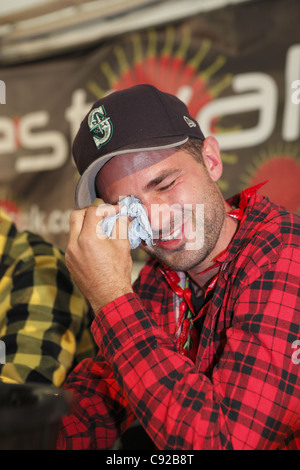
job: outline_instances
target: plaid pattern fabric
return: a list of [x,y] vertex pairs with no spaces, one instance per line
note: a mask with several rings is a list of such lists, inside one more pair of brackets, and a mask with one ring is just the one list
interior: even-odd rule
[[[196,363],[177,353],[174,338],[176,327],[174,319],[177,301],[158,269],[158,263],[152,259],[147,263],[135,285],[136,294],[122,296],[103,308],[92,325],[92,331],[101,351],[96,361],[85,360],[70,375],[66,387],[74,392],[76,404],[73,413],[64,418],[58,441],[58,448],[108,448],[134,418],[132,410],[159,449],[300,449],[300,364],[293,360],[293,342],[300,339],[300,230],[299,217],[290,214],[256,194],[250,200],[238,230],[227,251],[219,256],[222,266],[211,301],[202,307],[203,322]],[[238,202],[233,198],[230,203]]]
[[4,342],[6,351],[6,363],[0,366],[0,381],[8,383],[40,382],[61,386],[68,372],[85,357],[95,355],[94,342],[90,331],[89,312],[87,304],[73,283],[64,261],[64,256],[56,247],[30,232],[19,233],[15,226],[5,213],[1,210],[0,215],[0,339]]

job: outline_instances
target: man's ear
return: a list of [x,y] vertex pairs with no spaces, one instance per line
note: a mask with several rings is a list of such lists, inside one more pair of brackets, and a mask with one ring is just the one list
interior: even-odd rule
[[202,150],[202,154],[204,163],[213,181],[216,182],[220,179],[223,171],[223,167],[222,162],[220,155],[220,150],[219,145],[217,141],[214,137],[210,136],[204,140]]

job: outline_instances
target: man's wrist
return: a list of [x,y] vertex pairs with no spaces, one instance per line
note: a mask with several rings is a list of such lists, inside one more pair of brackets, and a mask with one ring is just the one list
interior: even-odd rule
[[103,308],[120,297],[124,295],[131,294],[133,293],[133,290],[131,286],[128,287],[118,288],[113,291],[105,292],[102,291],[100,295],[90,299],[90,304],[95,314],[96,315],[97,315],[101,312]]
[[98,314],[93,322],[91,330],[97,344],[107,358],[114,357],[117,351],[124,348],[127,343],[134,341],[135,338],[145,335],[147,330],[158,328],[156,323],[143,308],[139,297],[134,291],[118,298],[105,306]]

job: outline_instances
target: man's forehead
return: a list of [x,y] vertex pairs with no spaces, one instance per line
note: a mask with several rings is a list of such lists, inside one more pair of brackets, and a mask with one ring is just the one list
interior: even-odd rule
[[132,175],[141,171],[155,166],[159,167],[159,164],[163,162],[167,164],[167,159],[179,151],[179,147],[175,148],[155,150],[151,150],[128,153],[115,156],[105,164],[99,172],[97,178],[98,182],[112,183],[121,179],[127,176]]

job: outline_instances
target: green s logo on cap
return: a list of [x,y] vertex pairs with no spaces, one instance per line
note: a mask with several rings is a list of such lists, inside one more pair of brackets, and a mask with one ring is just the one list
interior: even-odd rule
[[104,106],[100,106],[100,107],[93,109],[89,115],[88,121],[89,129],[93,134],[93,138],[96,145],[97,149],[100,149],[104,145],[109,142],[109,141],[112,136],[113,131],[113,127],[109,117],[107,117],[106,112]]

